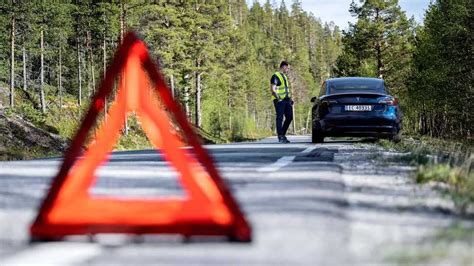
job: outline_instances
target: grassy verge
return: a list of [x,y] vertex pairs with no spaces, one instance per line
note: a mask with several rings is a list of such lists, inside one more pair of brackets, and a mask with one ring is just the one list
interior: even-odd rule
[[385,148],[407,153],[407,155],[402,156],[400,159],[412,165],[416,165],[418,169],[414,176],[416,181],[421,184],[432,182],[442,185],[443,190],[451,197],[457,209],[463,214],[472,206],[474,206],[474,173],[472,172],[474,156],[474,143],[471,141],[451,141],[429,138],[406,138],[401,143],[397,144],[384,140],[378,142],[381,146]]
[[420,183],[435,182],[447,184],[449,188],[444,190],[451,196],[456,206],[464,215],[469,207],[474,204],[474,174],[470,170],[470,166],[472,161],[472,157],[467,160],[465,166],[452,166],[448,164],[424,165],[419,166],[416,176],[416,181]]
[[27,160],[39,158],[53,157],[62,156],[61,152],[52,151],[40,148],[27,148],[9,147],[5,149],[0,149],[0,161],[13,160]]
[[[16,97],[17,104],[15,108],[8,108],[2,109],[2,113],[9,118],[13,118],[18,115],[21,119],[32,123],[35,127],[60,136],[65,140],[71,140],[74,136],[89,105],[86,101],[80,108],[76,103],[77,99],[71,95],[65,94],[62,101],[62,107],[59,106],[59,101],[55,96],[51,96],[46,99],[49,104],[45,115],[39,109],[39,100],[35,94],[18,89]],[[1,127],[7,121],[0,121],[0,160],[16,160],[40,158],[62,155],[60,153],[51,151],[48,147],[36,147],[35,142],[36,140],[27,133],[18,131],[14,132],[9,128],[2,131]],[[238,120],[232,131],[224,132],[218,132],[218,135],[208,133],[206,129],[195,128],[196,132],[201,136],[204,144],[212,144],[255,140],[269,135],[269,132],[257,129],[253,123]],[[128,119],[129,134],[120,138],[114,149],[119,150],[131,150],[152,148],[153,147],[143,131],[139,122],[133,115]],[[14,139],[18,143],[30,143],[26,147],[20,148],[10,140],[6,138]],[[102,119],[101,115],[98,119]]]
[[471,248],[474,243],[474,239],[472,237],[474,233],[472,227],[466,226],[460,223],[455,223],[446,228],[440,229],[437,233],[432,236],[428,237],[417,243],[411,243],[403,246],[403,248],[392,248],[387,250],[386,259],[389,264],[398,265],[462,265],[471,266],[474,258]]

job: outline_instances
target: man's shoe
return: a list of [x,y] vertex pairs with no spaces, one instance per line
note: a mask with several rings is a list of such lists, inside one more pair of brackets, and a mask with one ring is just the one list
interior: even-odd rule
[[290,142],[286,137],[286,136],[281,137],[283,138],[283,143],[290,143]]
[[285,137],[283,136],[278,136],[278,142],[281,143],[287,143],[285,141]]

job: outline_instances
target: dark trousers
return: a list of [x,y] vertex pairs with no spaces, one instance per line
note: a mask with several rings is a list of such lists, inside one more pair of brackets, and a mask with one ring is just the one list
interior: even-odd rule
[[[293,110],[292,101],[289,99],[285,99],[281,101],[273,100],[274,104],[276,113],[276,127],[278,136],[282,136],[286,135],[289,126],[293,119]],[[283,121],[283,117],[285,117],[284,123]]]

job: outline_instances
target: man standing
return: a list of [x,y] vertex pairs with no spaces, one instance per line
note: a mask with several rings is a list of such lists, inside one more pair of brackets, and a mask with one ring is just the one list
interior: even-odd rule
[[[293,119],[293,102],[291,98],[291,92],[287,75],[289,68],[289,64],[283,60],[280,65],[280,69],[272,76],[271,81],[271,90],[276,113],[276,127],[279,143],[288,143],[290,142],[285,136],[290,124]],[[285,117],[284,123],[283,121],[283,117]]]

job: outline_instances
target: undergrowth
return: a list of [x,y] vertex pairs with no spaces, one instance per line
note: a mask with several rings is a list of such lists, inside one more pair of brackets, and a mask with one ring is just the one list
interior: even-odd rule
[[474,204],[474,174],[472,170],[473,166],[472,162],[474,158],[474,146],[472,141],[452,141],[430,138],[422,138],[418,139],[408,138],[397,144],[384,140],[377,142],[383,147],[389,149],[393,149],[407,154],[400,157],[400,160],[418,167],[414,176],[415,180],[420,184],[432,182],[445,184],[447,188],[445,192],[449,194],[458,209],[463,215],[469,207]]

